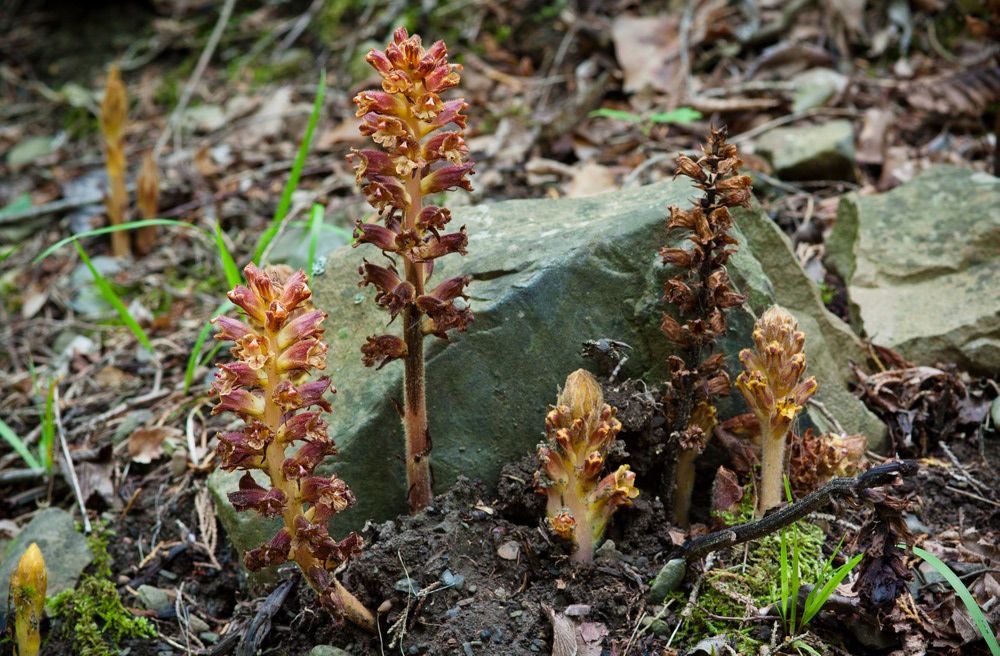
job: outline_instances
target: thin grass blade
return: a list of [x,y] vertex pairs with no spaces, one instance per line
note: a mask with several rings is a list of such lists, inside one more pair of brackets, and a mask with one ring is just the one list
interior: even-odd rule
[[30,451],[27,446],[15,432],[0,418],[0,436],[20,456],[31,469],[38,469],[40,466],[38,461]]
[[311,214],[309,224],[309,242],[307,266],[306,271],[308,275],[312,275],[316,252],[320,233],[323,227],[325,207],[319,204],[314,204],[311,210]]
[[156,352],[142,328],[133,318],[108,282],[101,276],[93,265],[90,259],[78,241],[73,241],[78,253],[90,271],[98,288],[102,295],[115,309],[122,320],[149,352],[155,356]]
[[126,230],[133,230],[148,226],[173,226],[193,230],[206,238],[211,239],[211,233],[203,228],[186,222],[169,219],[161,219],[155,218],[129,222],[118,225],[99,228],[82,232],[60,240],[45,250],[34,259],[33,263],[37,264],[56,250],[69,243],[87,237],[96,236]]
[[215,228],[215,240],[230,290],[243,282],[233,257],[225,244],[222,234],[222,230],[219,221],[216,221]]
[[[203,346],[213,327],[211,323],[206,322],[203,328],[197,338],[188,359],[186,367],[184,383],[184,392],[186,395],[192,383],[195,372],[200,364],[199,360]],[[214,317],[227,311],[229,308],[234,307],[228,300],[218,307],[212,315]]]
[[308,152],[315,127],[318,121],[322,105],[325,90],[326,78],[325,69],[321,73],[313,110],[295,161],[270,227],[263,234],[254,253],[253,261],[259,265],[261,256],[277,232],[291,205],[292,194],[296,189]]

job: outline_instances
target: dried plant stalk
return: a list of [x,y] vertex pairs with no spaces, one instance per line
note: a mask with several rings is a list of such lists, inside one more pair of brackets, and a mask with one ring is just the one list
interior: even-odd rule
[[701,158],[696,161],[681,155],[676,174],[691,178],[703,193],[690,211],[671,206],[667,231],[685,234],[692,247],[664,247],[659,251],[664,263],[680,269],[680,273],[666,282],[663,300],[676,308],[683,324],[665,311],[661,330],[677,351],[667,359],[670,373],[665,402],[670,428],[670,438],[676,448],[676,461],[668,461],[665,497],[673,499],[673,518],[676,525],[687,526],[694,480],[694,461],[705,447],[716,424],[714,400],[729,393],[730,381],[724,367],[722,354],[712,354],[717,339],[726,333],[726,309],[745,303],[745,297],[732,291],[726,265],[738,242],[727,232],[734,226],[729,208],[749,205],[751,194],[750,178],[737,172],[742,163],[735,146],[727,143],[727,129],[712,129]]
[[[326,313],[309,307],[310,291],[307,277],[300,269],[282,284],[250,264],[244,270],[248,285],[235,287],[227,296],[246,313],[249,324],[222,315],[212,320],[221,327],[216,339],[235,341],[232,352],[237,362],[219,365],[213,387],[221,399],[212,414],[231,410],[247,423],[242,432],[220,434],[218,451],[223,469],[245,471],[237,491],[228,496],[237,511],[255,510],[264,517],[282,517],[284,526],[269,543],[245,553],[245,565],[253,571],[291,561],[296,562],[323,606],[338,622],[345,618],[368,631],[375,631],[374,617],[333,575],[337,567],[361,551],[362,539],[353,532],[339,543],[328,535],[329,518],[354,504],[355,496],[335,474],[328,478],[313,475],[315,467],[337,450],[319,411],[309,409],[332,410],[324,395],[332,388],[328,376],[306,383],[310,370],[325,368],[327,346],[321,339]],[[269,479],[270,489],[265,489],[250,475],[252,470],[261,470]],[[285,452],[296,443],[302,444],[292,456]]]
[[543,468],[535,474],[536,489],[547,496],[547,520],[551,529],[562,538],[575,542],[574,560],[589,563],[612,515],[620,506],[628,506],[640,492],[634,487],[635,474],[624,464],[601,480],[606,454],[621,428],[621,423],[615,418],[616,410],[604,403],[600,385],[589,372],[580,369],[568,376],[564,387],[546,418],[546,442],[539,446],[538,454]]
[[[109,182],[108,193],[105,197],[105,204],[111,226],[121,225],[125,220],[128,201],[126,186],[126,165],[124,149],[124,130],[128,114],[128,104],[125,87],[122,81],[118,67],[114,64],[110,69],[107,85],[100,109],[100,124],[106,147],[106,165]],[[111,232],[112,254],[116,257],[126,257],[130,249],[128,232],[124,231]]]
[[[147,152],[143,160],[143,164],[136,185],[136,192],[137,204],[143,219],[153,219],[157,216],[160,190],[160,180],[159,171],[151,152]],[[157,231],[156,226],[145,226],[137,230],[135,245],[136,252],[141,255],[145,255],[151,252],[155,244]]]
[[[370,336],[362,349],[364,365],[380,368],[397,358],[404,361],[404,401],[403,418],[406,440],[408,500],[413,512],[429,506],[432,497],[431,448],[426,409],[423,343],[428,334],[447,340],[448,330],[465,331],[472,318],[464,291],[469,282],[469,276],[452,278],[427,291],[435,259],[453,253],[466,254],[467,241],[465,226],[450,234],[441,234],[452,217],[447,209],[424,202],[427,197],[457,187],[472,191],[468,177],[474,165],[464,159],[468,152],[464,139],[466,103],[462,99],[442,101],[440,93],[459,84],[461,66],[448,63],[446,46],[441,40],[425,51],[419,36],[409,36],[404,28],[398,28],[385,52],[372,50],[366,58],[383,79],[381,91],[365,91],[354,97],[363,135],[370,137],[385,150],[351,150],[358,182],[371,205],[380,211],[382,224],[357,221],[355,247],[365,243],[375,246],[389,259],[387,267],[362,261],[360,285],[376,286],[375,302],[390,313],[390,323],[401,313],[403,338],[391,334]],[[401,278],[390,253],[402,259],[404,272]],[[457,129],[443,130],[452,124]]]

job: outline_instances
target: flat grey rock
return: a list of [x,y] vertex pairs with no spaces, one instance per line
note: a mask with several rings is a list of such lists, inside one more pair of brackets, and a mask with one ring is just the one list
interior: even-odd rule
[[755,142],[756,152],[769,160],[778,176],[784,180],[855,180],[855,136],[851,122],[842,118],[821,124],[775,128],[760,136]]
[[85,536],[77,530],[72,516],[64,510],[54,507],[43,510],[31,520],[7,547],[0,565],[0,603],[5,604],[8,596],[10,580],[10,573],[31,543],[37,544],[45,560],[47,572],[47,598],[75,587],[82,572],[92,562],[93,557]]

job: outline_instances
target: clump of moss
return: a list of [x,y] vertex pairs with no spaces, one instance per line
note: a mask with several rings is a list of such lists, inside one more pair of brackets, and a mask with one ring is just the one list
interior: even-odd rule
[[[750,544],[745,567],[740,557],[733,556],[731,567],[712,569],[707,575],[696,603],[715,616],[730,617],[745,617],[749,605],[759,608],[768,606],[772,603],[780,581],[780,535],[771,535]],[[752,633],[758,628],[758,623],[747,623],[741,626],[735,622],[716,620],[704,613],[695,611],[679,629],[678,637],[693,643],[706,637],[726,633],[734,638],[738,654],[755,654],[764,643],[753,638]],[[822,548],[827,539],[822,529],[803,521],[798,523],[799,564],[802,582],[812,582],[818,580],[825,564]],[[687,601],[688,592],[676,591],[666,598],[675,598],[673,608],[683,608]],[[786,539],[791,540],[790,531]]]
[[[133,616],[123,604],[111,579],[110,560],[106,544],[108,532],[96,530],[87,538],[94,556],[94,563],[92,569],[75,589],[64,591],[49,601],[49,607],[55,617],[64,617],[64,632],[74,635],[74,653],[84,656],[115,656],[119,651],[115,646],[124,638],[155,638],[156,630],[146,618]],[[106,641],[106,637],[111,639],[111,645]]]

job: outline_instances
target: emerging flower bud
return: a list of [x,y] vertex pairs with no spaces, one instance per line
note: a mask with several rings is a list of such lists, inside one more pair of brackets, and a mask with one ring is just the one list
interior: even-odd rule
[[14,620],[14,636],[18,656],[37,656],[40,648],[40,626],[44,610],[47,582],[47,572],[44,558],[37,544],[32,543],[20,558],[16,567],[11,571],[9,591],[10,601],[9,607],[13,615],[7,621]]

